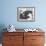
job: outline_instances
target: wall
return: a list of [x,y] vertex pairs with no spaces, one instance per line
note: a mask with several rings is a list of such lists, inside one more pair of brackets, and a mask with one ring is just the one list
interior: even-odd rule
[[[35,0],[1,0],[1,11],[0,20],[0,24],[4,24],[6,26],[10,24],[16,25],[14,26],[17,28],[24,28],[35,27],[39,27],[39,25],[44,28],[46,28],[46,21],[45,23],[46,17],[46,4],[45,6],[46,2],[46,1],[38,0],[33,1]],[[29,7],[27,6],[31,7],[35,7],[35,22],[18,22],[17,19],[17,7],[23,7],[21,6],[25,6]]]
[[[17,28],[26,28],[33,27],[37,27],[42,26],[40,27],[46,28],[46,20],[45,22],[46,18],[46,4],[45,6],[46,2],[45,0],[44,1],[40,0],[34,0],[36,1],[32,0],[1,0],[1,11],[0,20],[0,24],[4,24],[6,26],[10,24],[12,24]],[[22,6],[26,6],[29,7],[27,6],[31,7],[35,7],[35,22],[18,22],[17,19],[17,7],[24,7]]]
[[[9,26],[7,25],[12,24],[17,28],[22,28],[20,29],[29,28],[30,27],[31,29],[31,27],[34,28],[40,27],[41,28],[46,32],[46,7],[45,3],[46,5],[46,0],[0,0],[0,30],[1,32],[2,26],[3,28]],[[17,19],[17,7],[23,7],[24,6],[29,7],[27,6],[31,7],[35,7],[35,22],[18,22]]]

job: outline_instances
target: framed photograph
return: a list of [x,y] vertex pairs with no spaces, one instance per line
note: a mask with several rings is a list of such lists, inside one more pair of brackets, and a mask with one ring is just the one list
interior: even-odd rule
[[17,20],[23,22],[29,22],[27,21],[31,22],[32,20],[32,22],[35,21],[35,8],[33,7],[18,7],[17,10]]

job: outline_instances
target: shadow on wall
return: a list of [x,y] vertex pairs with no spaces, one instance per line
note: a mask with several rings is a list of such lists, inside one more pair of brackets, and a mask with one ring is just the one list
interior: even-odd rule
[[6,28],[4,24],[0,24],[0,43],[2,43],[2,38],[3,34],[1,34],[7,30],[5,29],[4,31],[4,28]]

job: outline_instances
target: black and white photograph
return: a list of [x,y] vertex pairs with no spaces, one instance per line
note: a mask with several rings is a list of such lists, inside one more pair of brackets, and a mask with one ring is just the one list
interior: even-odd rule
[[19,21],[23,21],[21,22],[25,21],[23,22],[30,21],[28,22],[35,21],[35,8],[33,7],[18,7],[17,10],[17,20]]

